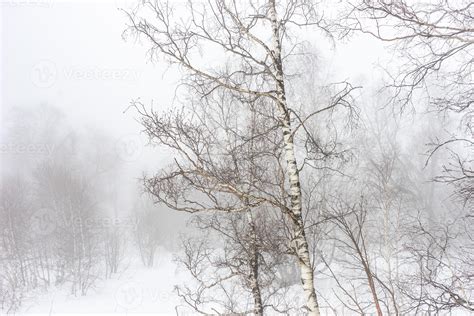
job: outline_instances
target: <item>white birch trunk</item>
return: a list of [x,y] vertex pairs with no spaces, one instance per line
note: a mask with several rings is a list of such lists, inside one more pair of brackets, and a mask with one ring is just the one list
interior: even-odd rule
[[250,258],[249,262],[250,274],[250,280],[249,280],[253,298],[254,300],[254,316],[263,316],[263,305],[259,281],[258,283],[259,270],[258,255],[257,242],[257,238],[256,229],[250,208],[247,212],[247,216],[249,221],[250,229]]
[[[251,290],[254,301],[254,308],[253,308],[255,316],[263,316],[264,310],[262,296],[259,281],[259,258],[258,239],[257,232],[254,219],[252,215],[252,210],[249,206],[249,202],[246,197],[244,201],[248,208],[247,211],[247,218],[249,223],[250,231],[250,236],[249,244],[250,248],[249,259],[249,267],[250,271],[249,280]],[[254,146],[254,142],[253,140],[255,136],[256,121],[255,112],[252,112],[252,117],[251,142],[250,144],[253,152]],[[253,183],[256,170],[253,168],[251,168],[250,179],[252,184]],[[250,186],[249,188],[249,194],[250,192]]]
[[281,55],[281,46],[279,28],[277,16],[275,0],[269,0],[269,9],[272,28],[273,52],[273,56],[276,69],[277,89],[278,106],[280,111],[280,119],[284,141],[285,158],[287,163],[287,173],[289,178],[291,205],[291,219],[293,223],[293,240],[296,253],[301,274],[301,280],[309,315],[320,315],[314,284],[314,275],[309,254],[308,243],[306,239],[302,214],[302,198],[298,168],[295,156],[294,143],[291,127],[290,115],[288,109],[286,98]]

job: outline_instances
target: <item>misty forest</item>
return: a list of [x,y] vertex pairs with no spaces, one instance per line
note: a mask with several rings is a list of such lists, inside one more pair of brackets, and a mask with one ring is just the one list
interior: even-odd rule
[[474,3],[468,0],[117,0],[102,3],[50,0],[2,0],[2,62],[0,244],[0,314],[37,315],[90,314],[241,315],[474,315],[474,75]]

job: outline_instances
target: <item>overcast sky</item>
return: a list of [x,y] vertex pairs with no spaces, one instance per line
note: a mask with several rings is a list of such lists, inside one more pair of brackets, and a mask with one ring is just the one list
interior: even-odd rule
[[[131,99],[141,98],[146,104],[152,99],[157,109],[170,106],[179,72],[175,69],[168,70],[165,64],[156,65],[149,62],[146,53],[147,46],[132,40],[124,41],[122,35],[127,20],[124,13],[118,9],[132,6],[134,1],[126,0],[77,1],[41,0],[0,0],[2,13],[1,37],[2,111],[10,107],[27,107],[32,109],[47,104],[61,109],[75,128],[99,127],[116,142],[139,133],[140,128],[134,120],[133,112],[123,113]],[[326,55],[329,71],[338,74],[338,79],[371,80],[372,69],[383,52],[379,43],[367,38],[359,38],[344,45],[339,45],[337,51],[329,50],[316,40],[311,44]],[[144,163],[153,168],[160,159],[157,153],[146,149],[140,155],[141,164],[135,164],[134,168],[143,168]]]
[[124,134],[136,132],[137,127],[130,116],[122,113],[131,99],[138,97],[160,99],[166,104],[173,91],[169,89],[173,74],[168,71],[167,78],[162,77],[163,69],[146,62],[144,48],[131,42],[125,42],[121,37],[125,22],[124,13],[115,8],[122,3],[110,1],[99,4],[88,2],[47,2],[51,0],[17,0],[2,0],[2,80],[2,102],[8,106],[33,106],[46,103],[56,106],[67,112],[72,121],[79,124],[86,121],[100,125],[114,134]]

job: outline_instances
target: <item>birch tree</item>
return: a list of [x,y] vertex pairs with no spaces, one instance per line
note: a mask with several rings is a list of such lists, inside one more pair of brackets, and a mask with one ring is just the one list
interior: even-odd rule
[[[200,2],[189,1],[181,10],[167,2],[157,1],[144,1],[134,12],[128,12],[129,22],[128,31],[138,36],[151,45],[150,55],[153,60],[164,59],[172,65],[178,65],[184,73],[182,85],[188,89],[187,102],[191,108],[196,106],[196,98],[206,105],[200,113],[184,111],[164,116],[149,110],[139,101],[132,104],[139,112],[143,124],[152,144],[167,146],[180,156],[168,170],[146,180],[146,185],[158,201],[176,210],[191,212],[207,211],[240,212],[249,207],[270,205],[279,209],[291,225],[291,245],[298,262],[307,310],[311,315],[320,315],[314,282],[314,276],[303,217],[300,175],[305,164],[297,164],[295,135],[299,131],[307,147],[312,147],[314,156],[328,156],[330,152],[323,152],[323,147],[308,131],[309,122],[323,112],[349,106],[348,96],[354,87],[346,83],[335,86],[336,92],[330,102],[309,107],[314,110],[306,115],[297,112],[298,106],[290,104],[288,82],[294,74],[286,73],[286,67],[298,56],[305,55],[302,44],[292,32],[309,29],[324,30],[323,20],[312,1],[253,1],[249,3],[217,0]],[[248,140],[239,137],[239,125],[243,124],[245,112],[253,104],[262,119],[263,130],[256,139],[262,143],[267,142],[272,148],[263,148],[266,156],[262,161],[259,179],[250,184],[235,168],[248,170],[248,159],[241,148]],[[222,98],[230,98],[232,107],[238,107],[242,110],[228,120],[241,120],[230,130],[211,122],[217,113],[229,114],[229,109],[217,107]],[[236,159],[229,161],[219,159],[223,151],[234,151]],[[208,58],[199,55],[205,52],[215,54],[213,62]],[[244,197],[249,204],[243,208],[238,202]],[[276,172],[268,172],[269,176],[273,175],[277,179],[266,179],[266,168]],[[314,158],[307,155],[305,161]],[[257,150],[253,155],[261,155]]]
[[[177,288],[178,294],[193,311],[209,315],[211,309],[218,314],[247,314],[262,315],[266,312],[287,313],[293,308],[300,308],[286,297],[286,290],[278,278],[279,267],[291,265],[286,244],[285,225],[275,208],[251,207],[247,198],[241,198],[242,211],[221,214],[211,213],[195,215],[190,223],[205,237],[192,237],[183,241],[184,255],[180,257],[179,261],[191,275],[197,284],[193,288],[186,284]],[[262,127],[255,111],[251,111],[248,122],[248,143],[244,150],[249,152],[249,170],[241,170],[242,176],[252,183],[259,177],[259,162],[255,153],[266,154],[257,148],[259,131]],[[228,160],[238,159],[230,152]],[[223,119],[222,126],[230,127]],[[246,193],[251,194],[252,190],[249,186]]]
[[274,234],[279,221],[269,210],[260,209],[243,212],[222,214],[204,214],[196,215],[191,222],[192,226],[198,228],[199,235],[187,238],[183,242],[184,254],[180,256],[178,261],[192,277],[192,281],[177,287],[178,294],[192,311],[204,314],[244,314],[263,315],[267,313],[288,313],[292,308],[298,310],[297,306],[286,297],[286,289],[280,287],[277,278],[277,270],[280,265],[288,263],[288,255],[284,254],[285,243],[282,235]]

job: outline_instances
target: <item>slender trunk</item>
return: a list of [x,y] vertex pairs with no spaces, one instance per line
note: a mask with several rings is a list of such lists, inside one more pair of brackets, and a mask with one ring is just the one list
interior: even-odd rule
[[363,246],[362,244],[363,249],[360,248],[359,244],[354,235],[350,232],[350,238],[353,244],[361,262],[368,281],[370,291],[376,308],[377,314],[379,316],[383,315],[379,301],[375,286],[374,278],[373,278],[371,269],[370,268],[366,251],[365,242],[363,237],[362,240]]
[[[249,258],[248,262],[249,264],[249,283],[254,301],[254,306],[253,311],[256,316],[263,316],[264,310],[259,280],[259,250],[260,252],[258,239],[257,230],[253,216],[252,209],[249,205],[249,201],[245,197],[244,202],[248,208],[246,213],[249,225],[249,250],[247,251]],[[255,111],[253,109],[252,114],[251,136],[250,145],[253,152],[254,149],[254,142],[256,123]],[[250,169],[250,183],[253,183],[256,172],[254,167],[253,157],[252,159],[252,166]],[[248,188],[250,195],[251,188]]]
[[373,298],[377,313],[378,316],[382,316],[383,315],[378,298],[375,287],[375,284],[370,269],[367,265],[367,263],[364,263],[364,268],[368,281],[371,293]]
[[18,261],[20,269],[20,272],[22,285],[26,285],[27,283],[27,278],[25,273],[25,269],[23,261],[23,256],[18,245],[18,240],[16,232],[13,218],[10,210],[8,210],[8,221],[11,241],[10,244],[12,251],[14,251],[13,255]]
[[154,245],[150,246],[149,251],[148,264],[147,262],[148,267],[153,267],[154,263],[154,256],[155,252],[154,250],[154,246],[152,246]]
[[250,230],[250,249],[249,253],[250,257],[249,263],[250,273],[250,285],[254,302],[254,314],[257,316],[263,315],[263,305],[259,281],[258,282],[259,270],[258,254],[257,243],[257,237],[256,230],[252,215],[251,210],[247,210],[247,215],[249,220]]
[[301,280],[304,292],[309,315],[320,315],[314,284],[314,276],[309,251],[308,243],[305,234],[302,213],[302,198],[298,168],[295,156],[293,135],[291,128],[290,114],[287,106],[281,54],[281,46],[279,28],[279,24],[277,16],[275,0],[269,0],[270,10],[270,17],[272,28],[273,52],[273,57],[276,69],[276,81],[277,101],[280,114],[280,119],[284,141],[285,156],[287,164],[287,173],[289,178],[291,205],[291,219],[293,223],[293,237],[294,245],[301,273]]
[[[384,258],[387,263],[388,275],[389,282],[390,288],[390,293],[394,310],[394,315],[399,315],[398,309],[392,282],[393,278],[393,271],[391,262],[394,257],[392,251],[390,243],[390,235],[389,228],[390,230],[389,221],[389,215],[390,217],[389,207],[386,203],[382,202],[381,206],[384,211],[384,237],[385,251]],[[398,267],[398,253],[395,253],[395,259],[396,267]],[[396,231],[398,234],[398,223],[396,227]],[[384,192],[388,192],[388,190],[384,188]],[[386,197],[385,201],[389,200]],[[397,219],[398,217],[398,211],[397,213]]]

